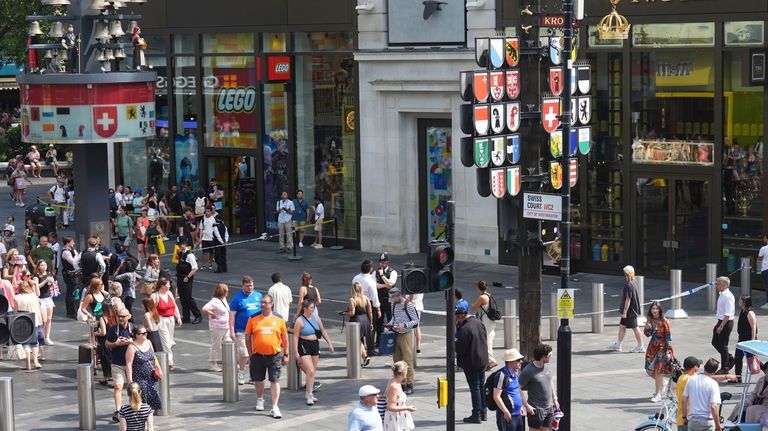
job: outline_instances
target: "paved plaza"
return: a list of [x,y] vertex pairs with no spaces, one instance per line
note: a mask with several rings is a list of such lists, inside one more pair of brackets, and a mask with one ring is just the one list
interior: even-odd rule
[[[345,430],[348,412],[356,401],[358,386],[370,383],[383,390],[390,375],[391,357],[374,357],[369,367],[362,370],[360,380],[346,379],[345,338],[337,312],[345,308],[352,277],[359,272],[360,262],[367,258],[375,260],[376,254],[357,251],[303,248],[299,250],[303,260],[289,261],[286,255],[275,253],[277,245],[269,242],[255,241],[232,246],[228,252],[230,272],[223,275],[201,270],[195,278],[194,295],[200,306],[207,301],[215,283],[222,281],[230,285],[230,297],[239,286],[242,274],[253,275],[258,290],[266,291],[271,284],[269,278],[272,272],[282,272],[284,282],[297,293],[301,271],[310,271],[324,301],[318,308],[336,348],[336,353],[329,354],[323,342],[318,377],[324,386],[315,394],[319,400],[314,406],[306,406],[303,391],[288,391],[285,368],[281,380],[284,389],[280,403],[283,419],[272,419],[268,411],[255,412],[255,391],[252,386],[240,386],[240,402],[223,403],[221,373],[208,371],[208,324],[186,324],[176,332],[176,372],[170,373],[171,395],[171,415],[155,418],[156,430],[282,430],[310,426],[315,430]],[[605,332],[592,335],[589,317],[573,319],[572,394],[572,430],[631,430],[659,406],[648,401],[653,391],[653,381],[643,372],[643,354],[608,352],[607,347],[616,337],[618,316],[607,314]],[[86,324],[64,318],[63,300],[57,299],[52,338],[56,345],[46,348],[47,360],[40,371],[29,372],[21,369],[21,362],[0,360],[0,375],[13,377],[16,430],[53,430],[76,429],[78,424],[77,408],[76,369],[77,346],[86,340]],[[418,430],[445,430],[446,411],[436,406],[436,380],[445,374],[445,321],[439,314],[445,307],[442,294],[430,294],[425,297],[426,312],[422,325],[424,333],[422,351],[418,358],[415,393],[408,400],[419,408],[413,415]],[[711,329],[715,322],[713,313],[706,311],[705,290],[684,299],[683,306],[690,317],[672,322],[673,345],[679,359],[691,354],[705,359],[717,354],[710,345]],[[471,303],[478,296],[474,285],[478,279],[501,283],[507,288],[491,287],[501,305],[504,299],[517,298],[517,268],[508,266],[459,262],[456,267],[457,284]],[[576,288],[576,313],[591,311],[591,285],[595,282],[605,283],[605,308],[616,308],[624,277],[578,273],[571,276],[571,287]],[[470,414],[469,392],[462,373],[457,373],[456,410],[457,430],[496,429],[490,422],[479,425],[462,424],[460,419]],[[110,420],[113,409],[111,389],[96,385],[97,429],[118,429]],[[646,300],[668,296],[669,280],[646,280]],[[23,223],[23,209],[14,208],[9,198],[0,194],[0,216],[15,215],[18,233]],[[559,287],[559,276],[544,276],[544,315],[550,315],[548,296]],[[425,260],[423,255],[392,256],[392,266],[399,270],[405,262]],[[36,180],[30,191],[40,196],[53,183],[50,179]],[[503,352],[503,328],[499,321],[495,346],[497,355]],[[758,328],[767,323],[766,312],[758,309]],[[696,276],[702,283],[684,283],[684,289],[703,284],[704,269]],[[542,326],[543,339],[548,339],[549,329],[546,320]],[[555,375],[558,354],[556,350],[550,368]],[[764,302],[763,292],[756,292],[756,306]],[[134,306],[134,316],[141,316],[140,302]],[[631,347],[633,343],[631,332],[624,344]],[[737,391],[737,385],[727,385],[724,390]],[[735,330],[730,347],[735,345]],[[166,257],[162,264],[171,265]],[[738,274],[733,277],[738,285]]]

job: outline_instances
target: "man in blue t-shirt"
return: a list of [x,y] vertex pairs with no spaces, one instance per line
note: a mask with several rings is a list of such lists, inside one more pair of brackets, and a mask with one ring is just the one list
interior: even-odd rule
[[497,406],[496,420],[498,431],[523,431],[523,420],[521,415],[522,401],[518,377],[523,358],[517,349],[508,349],[504,355],[505,367],[501,369],[497,376],[493,396],[495,402]]
[[245,339],[245,332],[248,320],[252,317],[261,313],[261,307],[262,293],[254,290],[254,282],[251,276],[245,275],[242,280],[242,290],[234,295],[230,303],[230,337],[235,341],[239,360],[238,377],[238,383],[241,385],[245,384],[245,368],[249,359]]
[[[307,213],[309,205],[304,199],[304,195],[303,190],[298,190],[296,194],[296,199],[293,200],[294,209],[292,222],[294,229],[307,224]],[[298,247],[303,247],[304,229],[299,229],[299,242]]]

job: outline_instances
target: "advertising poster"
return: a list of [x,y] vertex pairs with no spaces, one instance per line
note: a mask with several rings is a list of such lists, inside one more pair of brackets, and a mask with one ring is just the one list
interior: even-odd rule
[[447,202],[452,198],[452,176],[451,127],[426,127],[427,167],[427,217],[428,241],[434,240],[444,235],[447,217]]

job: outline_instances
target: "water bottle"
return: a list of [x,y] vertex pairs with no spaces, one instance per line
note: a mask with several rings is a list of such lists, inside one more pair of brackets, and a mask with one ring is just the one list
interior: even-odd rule
[[559,430],[560,422],[560,420],[564,417],[564,413],[558,408],[556,408],[553,413],[553,420],[551,430],[555,431]]

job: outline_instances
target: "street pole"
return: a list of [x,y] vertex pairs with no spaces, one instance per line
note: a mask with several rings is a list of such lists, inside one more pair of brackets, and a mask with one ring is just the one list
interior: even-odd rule
[[[455,341],[455,300],[454,293],[455,289],[452,285],[451,288],[445,291],[446,299],[446,363],[448,391],[448,402],[446,410],[446,431],[455,431]],[[455,251],[455,202],[451,199],[447,204],[447,216],[446,225],[447,239],[451,248]],[[455,264],[451,264],[451,272],[455,274]]]
[[[572,57],[573,45],[574,7],[573,0],[563,0],[564,25],[563,30],[564,39],[562,56],[565,61],[564,78],[564,85],[562,101],[563,116],[562,121],[563,148],[561,155],[562,189],[563,209],[562,220],[560,224],[561,248],[560,270],[561,274],[561,289],[568,289],[568,281],[570,261],[570,176],[569,159],[571,144],[571,118],[574,114],[571,110],[571,92],[570,88],[573,71],[573,61]],[[557,389],[560,408],[565,415],[560,422],[560,431],[570,431],[571,405],[571,370],[572,336],[568,318],[562,318],[558,329],[557,350]]]

